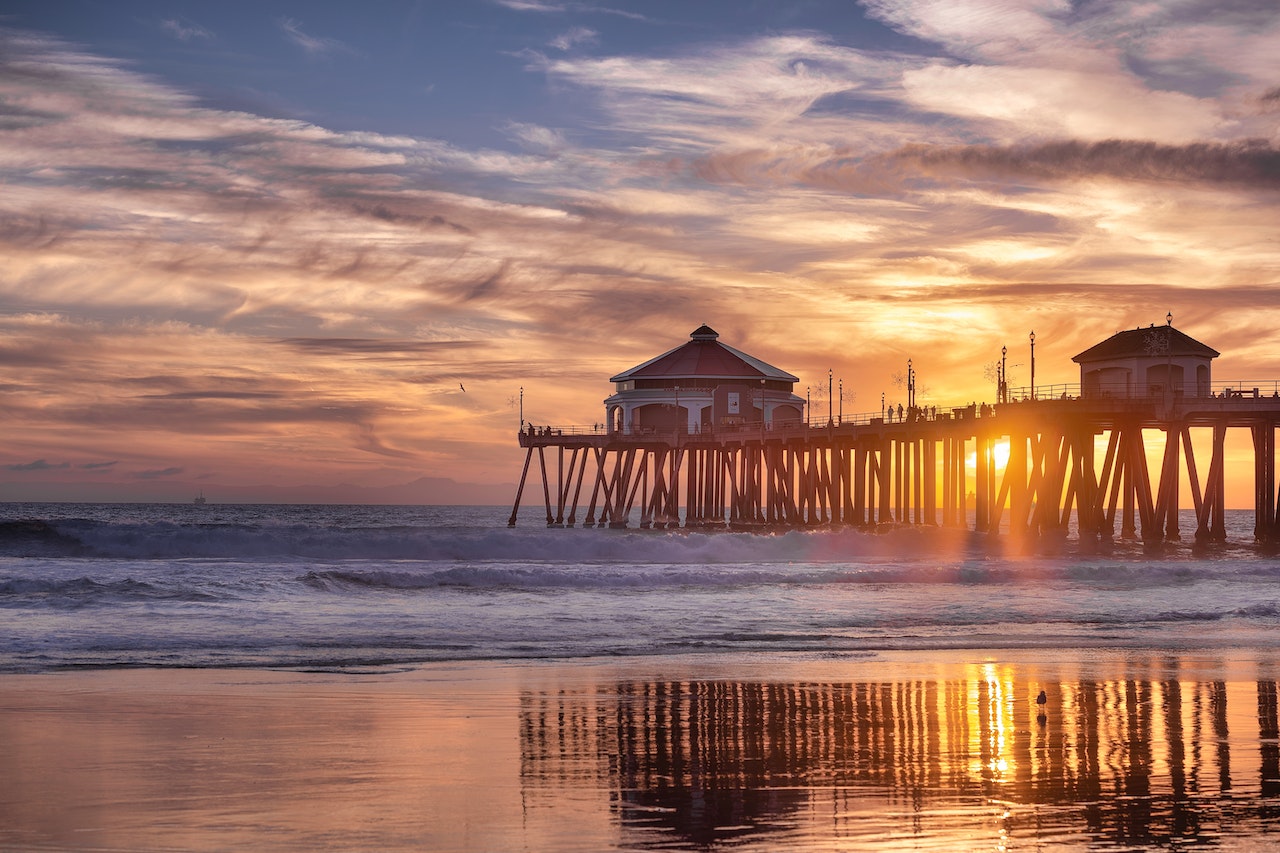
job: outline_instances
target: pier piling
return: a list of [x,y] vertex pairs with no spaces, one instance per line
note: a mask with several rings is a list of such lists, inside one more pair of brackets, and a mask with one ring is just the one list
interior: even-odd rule
[[[1225,541],[1226,441],[1231,430],[1247,430],[1252,440],[1256,540],[1280,541],[1280,497],[1277,493],[1275,434],[1280,418],[1280,398],[1222,395],[1166,402],[1139,398],[1116,399],[1079,397],[960,408],[944,413],[919,408],[893,424],[880,419],[813,426],[802,423],[633,435],[626,432],[522,431],[518,437],[527,454],[509,523],[514,527],[533,457],[537,454],[548,527],[575,526],[584,493],[589,496],[582,525],[621,528],[637,523],[642,528],[791,529],[838,525],[874,530],[885,525],[961,527],[1018,540],[1065,537],[1074,516],[1076,536],[1098,540],[1137,539],[1149,544],[1182,539],[1178,516],[1182,482],[1188,484],[1196,518],[1195,541],[1205,543]],[[1200,465],[1192,435],[1203,435],[1210,454],[1207,469]],[[1148,449],[1160,459],[1148,465]],[[1098,466],[1096,448],[1105,448]]]

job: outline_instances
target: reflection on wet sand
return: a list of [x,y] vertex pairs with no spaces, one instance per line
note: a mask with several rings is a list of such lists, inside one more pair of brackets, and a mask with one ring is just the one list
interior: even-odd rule
[[[527,808],[551,808],[565,789],[596,787],[610,792],[610,806],[630,846],[663,848],[823,839],[820,847],[857,839],[900,840],[913,847],[998,846],[1015,839],[1038,841],[1041,846],[1157,846],[1217,843],[1280,831],[1280,742],[1276,681],[1188,681],[1175,670],[1136,677],[1044,683],[1022,680],[1011,670],[990,664],[956,679],[773,683],[762,681],[623,681],[605,686],[523,692],[520,713],[522,778]],[[1042,688],[1046,693],[1043,715],[1035,699]]]

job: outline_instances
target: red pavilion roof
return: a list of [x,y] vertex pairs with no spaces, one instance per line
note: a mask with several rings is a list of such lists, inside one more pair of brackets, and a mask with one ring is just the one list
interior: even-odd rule
[[693,332],[689,342],[612,377],[611,383],[637,379],[680,379],[707,378],[731,380],[736,379],[757,380],[761,378],[795,383],[799,378],[754,357],[719,342],[717,333],[704,324]]

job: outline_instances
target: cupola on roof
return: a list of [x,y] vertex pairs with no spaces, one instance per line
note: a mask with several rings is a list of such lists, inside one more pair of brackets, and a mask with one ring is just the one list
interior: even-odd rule
[[693,379],[750,380],[768,379],[793,383],[798,382],[798,377],[729,346],[719,342],[717,332],[704,324],[692,332],[689,341],[680,346],[610,378],[611,383],[639,379]]

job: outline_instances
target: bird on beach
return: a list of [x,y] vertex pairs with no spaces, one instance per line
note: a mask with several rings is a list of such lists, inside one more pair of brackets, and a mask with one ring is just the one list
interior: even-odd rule
[[1048,699],[1045,691],[1042,689],[1036,698],[1039,714],[1044,715]]

